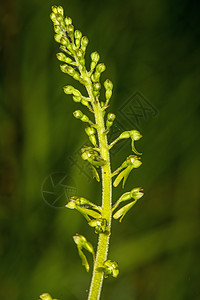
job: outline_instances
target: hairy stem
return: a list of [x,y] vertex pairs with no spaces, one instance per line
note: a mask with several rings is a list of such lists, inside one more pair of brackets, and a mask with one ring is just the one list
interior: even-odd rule
[[[112,192],[111,177],[110,162],[110,158],[107,140],[107,136],[105,133],[104,118],[104,114],[102,109],[99,103],[94,101],[92,104],[93,106],[97,128],[98,137],[99,141],[99,145],[101,157],[107,162],[102,168],[102,218],[106,219],[108,223],[108,228],[110,232],[111,226],[111,220],[112,210],[111,206],[112,202]],[[103,272],[96,271],[98,268],[102,266],[104,262],[107,258],[108,249],[109,245],[109,235],[100,234],[98,244],[96,256],[90,288],[88,300],[96,300],[100,299],[101,289],[102,289],[103,277],[104,276]],[[89,95],[93,97],[92,94],[91,86],[92,85],[88,84],[87,88]]]
[[[106,219],[108,224],[108,230],[110,231],[111,227],[112,205],[112,184],[110,162],[110,157],[108,144],[107,140],[107,136],[105,132],[104,117],[104,112],[100,105],[99,101],[96,100],[93,94],[92,83],[88,73],[83,70],[81,65],[79,69],[82,76],[87,82],[85,85],[89,96],[91,98],[91,102],[94,112],[96,124],[96,128],[98,136],[100,153],[102,158],[106,161],[105,165],[101,167],[102,175],[102,218]],[[100,297],[104,275],[103,272],[97,271],[103,264],[107,259],[108,250],[109,246],[109,235],[101,233],[99,236],[98,244],[95,261],[94,265],[92,278],[89,293],[88,300],[96,300],[100,299]]]

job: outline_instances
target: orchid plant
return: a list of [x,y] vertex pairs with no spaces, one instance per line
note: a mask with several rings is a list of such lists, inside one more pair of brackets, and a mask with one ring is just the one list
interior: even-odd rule
[[[74,102],[79,103],[88,108],[90,116],[85,115],[81,110],[77,110],[73,113],[74,117],[86,124],[85,131],[89,139],[90,145],[84,146],[81,151],[81,156],[83,160],[88,161],[92,168],[97,181],[101,182],[102,190],[102,205],[99,206],[85,198],[81,196],[74,196],[66,200],[66,208],[74,209],[81,213],[95,232],[99,236],[97,250],[95,251],[93,246],[84,236],[77,233],[73,238],[83,265],[88,273],[90,267],[85,252],[92,255],[93,259],[93,271],[88,300],[96,300],[100,298],[102,287],[103,279],[109,276],[117,277],[119,273],[118,263],[108,258],[109,241],[111,236],[111,228],[112,218],[117,219],[121,222],[126,214],[136,203],[143,195],[143,191],[141,187],[135,187],[131,191],[125,192],[113,205],[112,196],[112,186],[117,187],[122,181],[122,188],[124,188],[129,175],[132,170],[138,168],[142,163],[140,157],[141,154],[135,149],[135,142],[143,136],[136,130],[126,131],[121,133],[118,138],[109,144],[107,136],[116,117],[113,113],[107,111],[112,94],[113,84],[108,78],[103,84],[105,91],[105,101],[99,101],[101,86],[101,75],[106,69],[104,63],[99,63],[100,57],[99,53],[95,51],[90,55],[91,61],[89,70],[86,69],[85,60],[85,55],[88,42],[88,38],[82,34],[79,30],[75,30],[70,17],[65,17],[63,8],[60,6],[53,6],[50,17],[53,23],[55,34],[55,40],[60,46],[60,52],[56,54],[58,59],[61,63],[61,71],[71,76],[85,87],[87,95],[83,95],[78,89],[68,85],[64,87],[64,93],[72,95]],[[131,139],[131,149],[134,154],[127,157],[115,171],[111,171],[110,156],[110,150],[116,143],[123,139]],[[55,300],[47,293],[40,295],[40,300]],[[115,176],[114,183],[111,182]]]

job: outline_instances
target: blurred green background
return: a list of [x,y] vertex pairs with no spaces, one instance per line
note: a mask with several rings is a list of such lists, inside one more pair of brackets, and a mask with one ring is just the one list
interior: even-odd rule
[[[108,278],[104,283],[102,300],[150,300],[177,300],[200,299],[199,224],[200,176],[200,141],[199,137],[200,121],[199,81],[200,49],[199,2],[186,0],[83,1],[79,0],[57,2],[33,0],[9,1],[1,2],[0,12],[1,38],[0,132],[1,136],[0,165],[0,221],[1,225],[0,246],[0,298],[8,300],[36,300],[41,293],[47,291],[60,300],[86,300],[91,276],[91,271],[88,275],[81,265],[72,236],[77,232],[86,236],[95,245],[98,237],[77,212],[63,208],[67,194],[76,193],[100,204],[101,196],[100,186],[91,178],[91,173],[80,160],[77,153],[81,145],[85,143],[84,124],[73,118],[72,112],[80,106],[73,102],[70,96],[64,95],[62,87],[67,84],[78,86],[71,78],[61,72],[55,55],[58,51],[58,46],[53,38],[53,29],[49,16],[52,4],[62,4],[66,14],[72,17],[75,26],[89,37],[88,54],[97,49],[107,67],[102,79],[110,78],[115,85],[110,110],[118,115],[115,130],[121,130],[120,126],[127,130],[138,128],[144,136],[136,145],[138,150],[143,152],[143,165],[129,176],[125,192],[136,186],[143,186],[146,194],[127,215],[121,224],[114,220],[109,257],[119,262],[120,270],[119,279]],[[122,142],[113,155],[113,170],[131,153],[130,142]],[[114,192],[114,200],[123,192],[120,186]]]

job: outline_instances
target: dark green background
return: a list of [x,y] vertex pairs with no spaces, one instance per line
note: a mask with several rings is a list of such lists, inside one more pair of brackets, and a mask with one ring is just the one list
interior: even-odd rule
[[[126,184],[125,192],[136,186],[144,186],[145,195],[125,218],[121,224],[114,220],[110,247],[109,258],[118,261],[120,268],[119,279],[108,278],[104,283],[102,300],[172,300],[200,300],[199,227],[200,174],[199,110],[200,46],[199,1],[182,0],[86,1],[77,0],[58,2],[34,0],[26,1],[17,1],[11,0],[0,3],[1,39],[0,47],[1,57],[0,116],[1,124],[0,219],[1,225],[0,248],[1,261],[0,266],[0,298],[8,300],[36,300],[41,293],[45,291],[62,300],[86,300],[91,274],[87,274],[81,265],[72,236],[77,232],[84,235],[96,245],[97,236],[77,212],[57,207],[65,204],[63,200],[50,205],[60,195],[70,187],[74,188],[78,195],[99,203],[101,198],[100,186],[92,180],[90,172],[84,167],[85,175],[71,161],[74,156],[79,168],[81,163],[74,154],[86,140],[84,132],[84,124],[73,118],[72,112],[81,107],[63,93],[62,87],[69,83],[77,86],[70,77],[60,72],[59,63],[56,58],[58,47],[53,38],[53,29],[49,17],[51,4],[61,4],[65,9],[65,13],[73,18],[74,25],[89,37],[88,54],[97,49],[107,67],[102,79],[110,78],[114,84],[114,92],[110,111],[115,112],[127,131],[135,128],[122,119],[121,107],[130,98],[134,100],[139,95],[141,104],[143,95],[147,101],[147,106],[154,105],[154,114],[149,110],[146,117],[140,109],[139,127],[144,137],[136,145],[143,153],[143,166],[131,174]],[[112,162],[113,170],[131,153],[129,142],[124,142],[125,146],[115,152]],[[121,186],[113,192],[115,201],[123,192]],[[63,178],[63,186],[56,183]],[[54,182],[54,189],[50,181],[51,177]],[[129,117],[126,121],[136,121]]]

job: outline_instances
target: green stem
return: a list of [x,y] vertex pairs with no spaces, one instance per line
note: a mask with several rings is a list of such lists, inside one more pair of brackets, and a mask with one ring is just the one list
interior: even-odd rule
[[[102,172],[102,218],[106,219],[108,223],[108,229],[110,232],[111,226],[111,222],[112,210],[111,206],[112,202],[112,190],[111,177],[110,162],[110,158],[107,140],[107,136],[105,133],[104,114],[100,106],[99,102],[92,102],[93,106],[97,128],[98,137],[99,141],[99,145],[101,157],[106,161],[106,164],[101,168]],[[108,249],[109,245],[109,236],[104,234],[100,234],[98,244],[95,263],[94,266],[91,284],[89,293],[88,300],[96,300],[100,299],[100,297],[102,286],[104,274],[96,270],[101,267],[102,267],[103,263],[107,260]],[[91,86],[88,84],[87,89],[89,94],[92,94]]]
[[[102,218],[106,219],[108,224],[108,229],[110,233],[111,228],[112,206],[112,183],[110,163],[110,157],[109,148],[107,140],[107,136],[105,132],[104,115],[104,111],[99,102],[93,95],[93,89],[91,80],[89,74],[82,67],[78,62],[78,58],[74,52],[75,59],[79,66],[80,72],[86,83],[85,84],[88,94],[91,100],[91,104],[94,111],[96,126],[99,142],[99,148],[101,156],[107,163],[101,167],[102,175]],[[103,266],[103,264],[107,259],[109,244],[109,240],[110,236],[102,233],[99,236],[98,244],[95,261],[94,265],[92,278],[89,293],[88,300],[99,300],[102,288],[104,273],[97,270]]]

